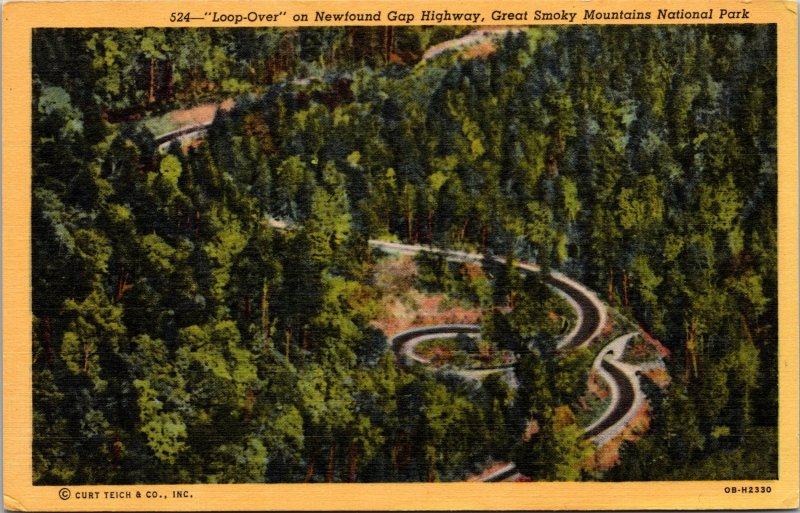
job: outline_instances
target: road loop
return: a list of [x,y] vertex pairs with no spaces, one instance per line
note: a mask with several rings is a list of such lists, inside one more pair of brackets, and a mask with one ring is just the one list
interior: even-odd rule
[[[636,373],[639,368],[621,361],[627,344],[639,332],[632,332],[617,338],[603,348],[594,360],[592,368],[609,385],[611,399],[608,406],[601,416],[585,429],[585,434],[600,447],[619,434],[642,406],[644,399]],[[553,272],[546,277],[546,283],[567,300],[574,309],[578,318],[572,331],[558,341],[557,348],[569,349],[587,346],[599,337],[607,321],[607,310],[595,294],[583,285],[558,272]],[[480,331],[480,325],[457,325],[453,324],[412,328],[389,338],[389,344],[399,357],[406,358],[425,364],[431,363],[414,352],[414,346],[425,340],[455,336],[460,333],[475,333]],[[412,255],[426,252],[443,255],[449,260],[460,262],[481,262],[484,258],[482,254],[376,240],[369,240],[371,246],[390,253]],[[486,375],[504,369],[482,369],[478,370],[459,370],[455,372],[467,378],[480,379]],[[541,272],[536,264],[521,262],[516,265],[526,272]],[[494,260],[502,263],[506,261],[505,257],[495,255]]]

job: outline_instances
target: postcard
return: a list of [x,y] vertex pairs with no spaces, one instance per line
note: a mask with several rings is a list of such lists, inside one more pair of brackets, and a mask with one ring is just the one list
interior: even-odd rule
[[24,511],[482,510],[768,509],[798,508],[798,221],[797,4],[772,0],[679,2],[419,0],[239,2],[102,1],[90,2],[10,2],[3,5],[2,186],[3,495],[5,509]]

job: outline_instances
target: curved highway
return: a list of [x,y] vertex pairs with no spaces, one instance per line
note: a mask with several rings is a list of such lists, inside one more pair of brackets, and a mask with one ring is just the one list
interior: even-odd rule
[[[558,348],[567,349],[579,347],[587,345],[600,336],[607,319],[607,312],[604,306],[594,293],[579,283],[559,273],[554,272],[547,276],[546,283],[553,288],[572,305],[577,314],[578,318],[572,331],[559,341]],[[449,260],[464,262],[479,262],[483,260],[484,256],[480,254],[460,251],[383,241],[374,239],[369,241],[369,245],[391,253],[408,254],[415,255],[422,252],[426,252],[445,255]],[[521,262],[517,264],[520,269],[531,272],[540,272],[540,268],[533,264]],[[505,262],[505,258],[499,256],[494,259],[501,263]]]
[[[602,417],[585,431],[600,446],[618,433],[636,410],[635,405],[642,400],[638,380],[632,372],[620,367],[620,362],[610,363],[597,357],[595,367],[608,383],[612,390],[611,404]],[[574,309],[578,318],[572,331],[560,340],[557,347],[561,349],[570,349],[588,345],[600,335],[607,319],[606,309],[595,294],[582,285],[559,273],[554,272],[546,277],[546,283],[567,300]],[[480,262],[484,257],[479,254],[370,239],[369,244],[386,252],[415,255],[423,251],[445,255],[450,260],[465,262]],[[207,131],[212,122],[194,124],[156,137],[155,141],[160,149],[164,149],[175,140],[195,137]],[[399,345],[408,344],[411,339],[419,338],[420,330],[434,334],[434,327],[409,330],[390,339],[393,348],[399,350]],[[514,463],[508,463],[501,475],[494,474],[481,480],[500,480],[516,469]],[[532,264],[520,262],[517,267],[530,272],[540,272],[539,266]],[[472,377],[480,377],[495,370],[482,369],[464,372],[472,373]],[[608,348],[617,343],[618,339],[600,351],[603,357],[609,352]],[[504,257],[493,257],[499,262],[506,262]],[[475,332],[475,326],[470,325],[468,331]],[[453,330],[449,331],[456,334],[465,331]],[[419,360],[418,354],[411,357]]]
[[[627,423],[639,409],[644,399],[635,372],[636,368],[620,361],[628,341],[638,333],[631,333],[617,338],[602,349],[595,359],[592,367],[608,383],[610,390],[610,404],[602,415],[583,432],[600,447],[620,433]],[[546,282],[572,305],[578,317],[576,324],[572,331],[559,341],[558,348],[568,349],[586,346],[599,337],[607,320],[607,311],[595,294],[582,285],[559,273],[553,272],[546,278]],[[478,331],[478,325],[441,325],[410,329],[391,337],[388,342],[399,356],[407,356],[422,363],[428,363],[425,359],[414,353],[413,346],[424,340],[453,334]],[[386,252],[415,255],[424,251],[446,255],[448,259],[465,262],[478,262],[484,257],[478,254],[375,240],[370,240],[369,244]],[[516,473],[516,466],[510,462],[500,470],[479,479],[483,481],[500,481]],[[540,272],[539,266],[520,262],[517,267],[530,272]],[[502,263],[506,260],[502,257],[494,257]]]
[[617,338],[605,346],[596,357],[593,366],[596,371],[609,385],[611,400],[607,409],[595,422],[586,428],[585,435],[593,440],[598,446],[602,446],[620,433],[635,414],[640,410],[645,398],[640,386],[637,375],[638,367],[621,361],[628,342],[639,333],[633,332]]
[[166,151],[175,140],[179,140],[183,143],[189,141],[205,134],[213,123],[212,121],[195,124],[180,128],[171,132],[155,136],[154,140],[160,152]]
[[415,346],[424,341],[452,337],[454,338],[459,335],[464,334],[471,335],[480,334],[480,325],[470,324],[447,324],[414,328],[404,331],[390,338],[388,342],[398,357],[398,361],[402,363],[403,357],[425,364],[430,363],[430,360],[421,356],[414,351]]
[[514,463],[509,463],[496,470],[488,475],[482,477],[479,481],[486,482],[498,482],[511,479],[517,476],[521,475],[518,471]]
[[426,50],[421,59],[422,63],[437,56],[450,49],[463,49],[483,42],[492,38],[496,38],[501,37],[509,32],[519,32],[520,28],[513,28],[509,27],[500,29],[492,28],[476,29],[461,37],[448,40],[430,47]]
[[593,294],[587,291],[582,287],[576,286],[576,283],[562,276],[550,274],[546,279],[546,283],[558,291],[565,297],[569,297],[579,317],[575,329],[561,340],[558,347],[562,349],[571,349],[587,345],[599,336],[606,322],[606,310]]
[[[601,446],[619,433],[641,405],[643,397],[634,368],[619,361],[625,346],[634,333],[616,339],[601,350],[593,366],[608,383],[611,390],[611,403],[603,415],[585,430],[585,435]],[[553,272],[546,277],[546,283],[559,293],[574,308],[578,318],[572,331],[560,340],[557,346],[560,350],[586,346],[599,337],[607,320],[607,310],[594,293],[579,283],[557,272]],[[421,252],[444,254],[450,260],[465,262],[480,262],[484,257],[479,254],[377,240],[369,240],[369,245],[388,252],[415,255]],[[156,137],[155,142],[162,151],[173,141],[196,137],[207,131],[212,122],[188,126]],[[395,350],[420,336],[420,329],[434,335],[436,326],[405,331],[388,340]],[[513,461],[480,481],[499,481],[516,474],[516,467]],[[533,264],[519,262],[517,267],[530,272],[540,272],[539,267]],[[456,325],[475,333],[475,325]],[[604,359],[610,354],[617,355],[613,362]],[[450,333],[465,333],[450,326]],[[476,373],[495,372],[493,370],[469,371]],[[499,262],[506,262],[504,257],[493,257]]]
[[604,360],[601,364],[603,370],[607,372],[617,387],[618,398],[613,407],[608,409],[608,415],[604,416],[601,422],[595,423],[591,429],[587,429],[585,433],[587,437],[594,437],[609,429],[633,407],[634,403],[634,389],[624,372],[614,365]]

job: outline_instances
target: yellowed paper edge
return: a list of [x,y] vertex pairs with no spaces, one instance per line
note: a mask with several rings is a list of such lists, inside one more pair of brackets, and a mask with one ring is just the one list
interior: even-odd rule
[[[753,509],[798,507],[798,299],[797,6],[793,1],[719,1],[703,3],[709,7],[750,11],[749,23],[774,23],[778,25],[779,66],[778,125],[779,195],[779,335],[780,339],[779,480],[766,482],[729,482],[710,481],[626,483],[512,483],[245,485],[93,486],[69,487],[72,495],[79,491],[140,491],[144,498],[133,500],[60,500],[58,487],[32,485],[31,435],[32,423],[31,388],[30,238],[31,96],[30,50],[32,27],[87,27],[186,26],[169,22],[170,11],[207,9],[209,2],[96,2],[14,2],[3,5],[3,134],[2,231],[4,482],[4,504],[7,509],[48,511],[71,510],[91,511],[190,510],[388,510],[663,509]],[[535,4],[517,1],[502,2],[504,11],[580,9],[587,8],[655,10],[662,5],[651,2],[559,2],[543,0]],[[395,2],[381,0],[337,2],[337,9],[370,5],[370,9],[416,11],[452,5],[440,0]],[[311,12],[331,4],[308,0],[280,3],[280,10],[292,13]],[[725,485],[769,485],[772,491],[769,495],[724,493]],[[249,3],[225,1],[225,10],[244,13],[276,6],[270,2]],[[459,0],[458,5],[483,12],[487,19],[498,4]],[[698,9],[698,2],[677,1],[668,3],[672,9]],[[174,491],[185,492],[190,498],[172,499]]]

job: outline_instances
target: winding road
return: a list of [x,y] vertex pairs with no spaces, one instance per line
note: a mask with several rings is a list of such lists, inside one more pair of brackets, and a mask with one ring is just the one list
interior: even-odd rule
[[[578,316],[575,329],[566,336],[560,340],[557,347],[561,349],[571,349],[587,345],[599,337],[607,320],[607,311],[596,295],[581,285],[563,275],[554,273],[548,276],[545,281],[572,305]],[[520,268],[533,271],[528,264],[520,264]]]
[[425,364],[429,364],[430,360],[421,356],[414,351],[416,345],[427,340],[439,339],[452,337],[453,338],[461,334],[473,335],[480,334],[480,325],[470,324],[447,324],[443,325],[429,326],[410,329],[402,332],[389,339],[389,343],[397,355]]
[[[610,390],[610,403],[601,416],[585,429],[585,436],[592,439],[599,448],[618,435],[641,407],[644,400],[636,373],[637,368],[621,362],[627,343],[638,333],[634,332],[618,337],[599,352],[593,363],[593,369],[608,383]],[[586,346],[599,337],[607,321],[607,310],[595,294],[579,283],[559,273],[553,272],[546,279],[546,283],[568,301],[574,308],[578,318],[572,331],[560,340],[557,346],[560,350]],[[389,338],[389,344],[398,355],[424,363],[430,363],[412,351],[415,345],[425,340],[479,331],[479,325],[437,325],[410,329]],[[445,255],[449,260],[465,262],[478,262],[484,258],[479,254],[376,240],[370,240],[369,245],[389,253],[416,255],[422,251]],[[511,462],[488,476],[482,476],[481,481],[499,481],[516,474],[516,466]],[[530,272],[541,272],[537,265],[520,262],[517,267]],[[484,374],[498,371],[495,369],[478,371]],[[506,261],[503,257],[493,257],[500,262]],[[480,374],[468,377],[480,378]],[[476,371],[458,371],[472,373]]]
[[[592,366],[608,383],[611,390],[611,401],[604,414],[585,430],[585,435],[601,446],[616,436],[639,409],[644,399],[635,373],[636,368],[620,361],[626,344],[637,333],[631,333],[615,340],[603,348]],[[553,272],[546,277],[546,282],[572,306],[577,315],[577,320],[572,330],[557,343],[558,349],[569,349],[586,346],[599,337],[607,321],[607,310],[595,294],[581,284],[557,272]],[[414,355],[413,346],[427,337],[440,337],[444,334],[473,333],[479,332],[480,327],[475,325],[446,326],[418,328],[395,335],[389,341],[391,347],[419,360],[418,355]],[[377,240],[370,240],[369,244],[386,252],[415,255],[423,251],[445,255],[448,260],[464,262],[480,262],[484,257],[479,254]],[[156,143],[163,149],[176,140],[190,139],[203,134],[212,123],[208,122],[190,126],[156,137]],[[513,461],[489,475],[482,477],[480,481],[498,481],[518,475]],[[460,370],[472,378],[479,379],[488,374],[499,371],[497,369]],[[521,262],[516,265],[525,271],[540,272],[540,268],[533,264]],[[496,261],[505,263],[505,257],[495,256]],[[514,373],[509,369],[499,369],[507,372]]]
[[424,53],[421,59],[423,63],[451,49],[464,49],[494,38],[500,38],[509,32],[516,33],[522,30],[518,28],[507,27],[509,28],[486,28],[474,30],[465,35],[458,38],[448,40],[430,47]]
[[[570,349],[588,345],[600,335],[607,320],[607,312],[605,307],[595,294],[584,286],[560,273],[554,272],[546,277],[546,283],[569,302],[577,314],[577,320],[572,330],[558,342],[558,349]],[[447,250],[419,245],[411,245],[372,239],[368,243],[374,247],[390,253],[415,255],[424,252],[445,255],[448,260],[463,262],[479,262],[483,260],[484,256],[480,254],[453,250]],[[519,261],[517,265],[520,269],[530,272],[540,272],[540,268],[536,265]],[[506,261],[505,257],[495,256],[495,260],[501,263]]]
[[[473,324],[442,324],[444,325],[427,326],[409,329],[402,332],[389,339],[388,343],[397,356],[397,361],[402,365],[409,361],[415,361],[424,365],[428,365],[432,362],[415,352],[415,348],[419,343],[429,340],[447,338],[454,338],[461,334],[476,338],[480,337],[481,325]],[[516,382],[513,372],[513,365],[499,365],[495,366],[472,369],[461,369],[450,371],[468,379],[481,380],[492,373],[504,372],[509,385],[516,386]]]
[[621,361],[627,344],[639,332],[633,332],[619,337],[604,347],[596,357],[593,366],[601,377],[609,384],[611,399],[609,407],[596,421],[585,429],[586,436],[592,438],[598,446],[602,446],[620,433],[631,419],[642,407],[645,397],[639,385],[637,366],[627,364]]
[[179,140],[183,143],[204,135],[213,123],[213,118],[211,121],[199,123],[177,129],[177,130],[156,136],[154,140],[160,152],[166,151],[175,140]]
[[592,437],[599,435],[611,427],[632,408],[633,404],[634,388],[627,379],[624,373],[616,366],[604,360],[601,364],[601,368],[611,376],[610,382],[616,385],[618,400],[611,402],[615,403],[614,407],[607,410],[607,414],[603,416],[602,421],[595,423],[591,429],[587,428],[586,435]]

